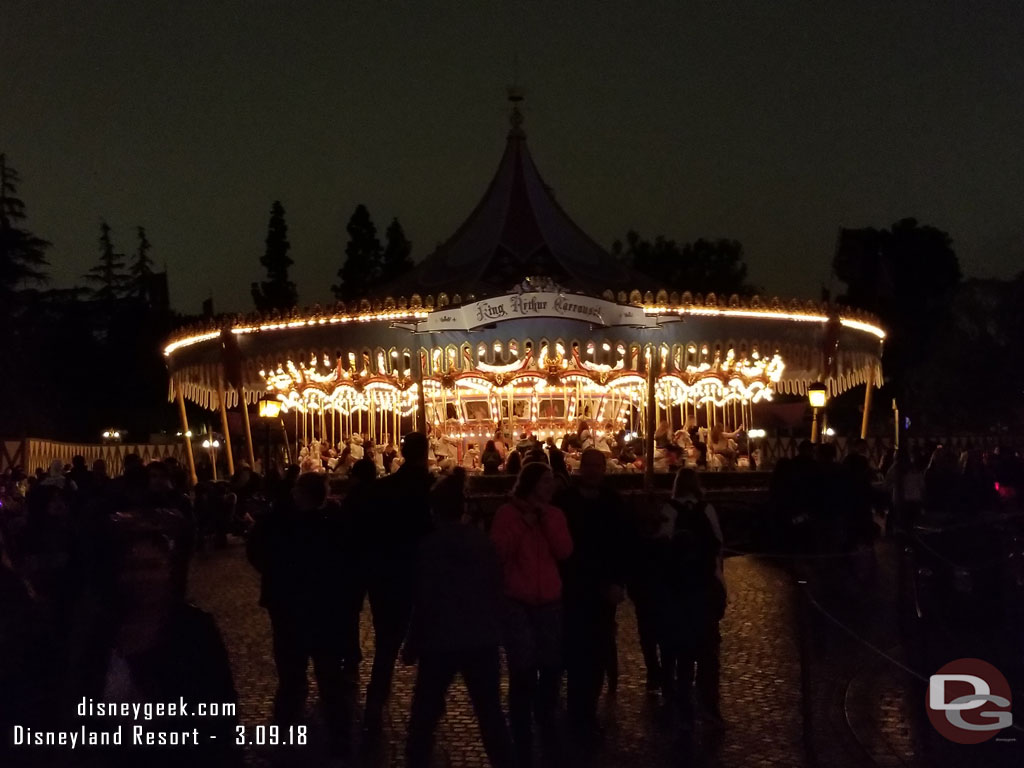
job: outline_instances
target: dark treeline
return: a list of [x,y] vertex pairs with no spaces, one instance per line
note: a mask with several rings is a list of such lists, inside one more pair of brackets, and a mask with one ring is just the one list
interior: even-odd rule
[[[0,153],[0,343],[5,364],[0,383],[0,438],[43,437],[96,443],[104,429],[119,429],[129,442],[148,442],[150,434],[175,430],[177,418],[167,399],[168,385],[161,344],[174,329],[197,318],[170,309],[167,272],[154,269],[153,246],[143,226],[134,227],[130,252],[121,251],[119,233],[106,219],[99,218],[94,266],[81,276],[81,284],[68,288],[51,287],[47,253],[52,244],[30,231],[25,203],[18,195],[20,176]],[[411,246],[397,217],[388,225],[382,245],[367,207],[358,204],[347,226],[349,237],[333,292],[338,299],[366,297],[376,285],[396,278],[412,267]],[[276,200],[271,207],[264,253],[259,259],[266,279],[252,283],[251,294],[257,312],[289,311],[299,305],[298,289],[288,275],[292,262],[284,205]],[[211,300],[204,307],[204,314],[213,314]]]
[[[934,434],[945,430],[1006,433],[1024,421],[1021,393],[1024,359],[1019,342],[1024,336],[1024,272],[1009,280],[964,278],[949,234],[906,217],[886,229],[842,229],[833,263],[834,276],[846,286],[838,301],[877,313],[888,331],[883,361],[886,384],[876,402],[875,414],[879,420],[891,419],[891,398],[896,398],[902,412],[911,418],[911,432]],[[844,398],[845,417],[859,419],[852,405],[858,394]]]
[[0,318],[4,375],[0,379],[0,434],[4,437],[41,436],[97,442],[102,429],[115,428],[128,431],[128,440],[148,441],[149,434],[173,423],[166,405],[167,383],[159,343],[181,319],[169,310],[166,274],[153,270],[152,247],[142,226],[135,227],[135,250],[129,256],[117,249],[114,230],[104,219],[99,221],[96,264],[82,278],[85,285],[62,289],[50,287],[47,252],[51,244],[29,230],[25,204],[18,196],[19,175],[4,155],[0,155]]

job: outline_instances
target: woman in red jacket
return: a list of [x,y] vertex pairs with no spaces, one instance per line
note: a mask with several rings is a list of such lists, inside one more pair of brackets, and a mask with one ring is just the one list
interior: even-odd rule
[[507,603],[504,639],[509,668],[509,712],[516,749],[521,761],[528,764],[532,755],[532,720],[535,715],[539,725],[548,733],[553,726],[560,686],[561,670],[561,582],[557,563],[572,554],[572,542],[563,512],[550,504],[555,484],[548,464],[536,462],[524,465],[513,489],[512,500],[497,510],[491,530],[491,535],[503,568],[503,585]]

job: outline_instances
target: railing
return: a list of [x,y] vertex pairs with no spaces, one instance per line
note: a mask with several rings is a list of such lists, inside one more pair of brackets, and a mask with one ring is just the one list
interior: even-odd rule
[[[930,437],[901,437],[901,445],[913,449],[927,450],[939,443],[958,452],[971,448],[984,449],[992,449],[1001,445],[1019,445],[1020,441],[988,435],[968,435],[964,436]],[[770,470],[780,458],[796,456],[797,446],[807,438],[801,437],[777,437],[752,440],[752,447],[760,450],[760,467]],[[877,464],[894,448],[895,442],[893,437],[867,437],[870,460]],[[847,453],[851,438],[835,437],[827,440],[836,446],[838,456],[841,460]]]
[[161,460],[169,457],[184,460],[183,447],[180,443],[160,444],[76,444],[33,438],[18,441],[0,441],[0,472],[20,466],[29,474],[40,468],[46,470],[55,459],[67,464],[76,455],[82,455],[90,467],[94,461],[101,459],[106,461],[108,475],[115,476],[122,472],[124,456],[130,453],[137,453],[144,463]]

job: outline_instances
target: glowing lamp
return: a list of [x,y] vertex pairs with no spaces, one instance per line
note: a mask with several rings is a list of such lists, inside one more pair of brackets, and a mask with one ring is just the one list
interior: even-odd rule
[[816,408],[824,408],[827,398],[827,388],[822,382],[817,382],[808,386],[808,397],[811,407]]
[[281,407],[279,402],[272,400],[261,400],[259,404],[259,416],[265,418],[277,418],[280,413]]

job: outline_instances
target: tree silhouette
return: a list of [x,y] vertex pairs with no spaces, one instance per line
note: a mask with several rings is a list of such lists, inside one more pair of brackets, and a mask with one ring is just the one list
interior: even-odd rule
[[52,244],[20,226],[26,219],[25,204],[18,196],[17,186],[21,180],[16,170],[8,165],[4,154],[0,154],[0,312],[11,316],[23,302],[22,294],[30,284],[45,284],[48,280],[46,250]]
[[293,261],[288,255],[290,244],[287,238],[287,225],[285,219],[285,211],[280,201],[275,201],[272,205],[265,244],[265,252],[260,261],[266,270],[268,279],[264,282],[252,284],[251,291],[256,308],[263,313],[275,310],[289,310],[296,306],[298,299],[296,286],[289,278],[288,271]]
[[129,266],[128,272],[130,284],[130,291],[133,296],[140,299],[146,299],[148,295],[149,282],[153,273],[152,266],[152,260],[148,255],[151,245],[147,238],[144,227],[137,225],[138,246],[132,262]]
[[954,330],[955,320],[953,307],[962,276],[951,238],[946,232],[930,226],[920,226],[914,218],[904,218],[887,229],[842,229],[833,263],[834,275],[847,286],[839,301],[878,314],[887,330],[884,364],[887,377],[892,380],[894,394],[902,406],[911,406],[935,420],[943,419],[937,393],[943,382],[950,379],[948,373],[935,369],[949,364],[940,362],[942,351]]
[[345,250],[346,258],[338,273],[340,283],[332,288],[336,297],[345,301],[366,297],[369,288],[378,281],[381,271],[382,251],[376,228],[365,205],[359,204],[355,209],[346,227],[349,236],[349,240]]
[[382,281],[390,281],[404,274],[412,269],[414,265],[410,255],[412,246],[411,242],[406,237],[403,229],[396,216],[387,228],[386,235],[386,242],[382,257],[381,276]]
[[726,239],[710,240],[702,239],[681,245],[659,234],[653,242],[642,239],[638,232],[631,230],[626,234],[626,242],[614,241],[611,252],[635,270],[652,278],[658,286],[670,290],[706,293],[713,292],[719,295],[743,294],[752,293],[754,289],[746,283],[747,273],[742,244],[738,241]]
[[97,285],[92,291],[91,298],[95,301],[109,305],[116,301],[124,296],[129,287],[128,276],[125,271],[125,255],[115,251],[111,236],[111,227],[101,218],[99,243],[100,247],[100,259],[98,264],[90,269],[85,276],[86,280]]

